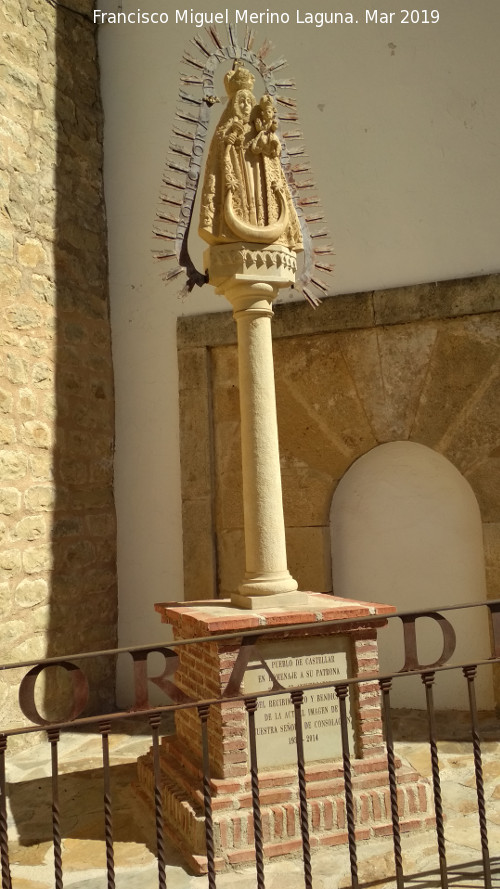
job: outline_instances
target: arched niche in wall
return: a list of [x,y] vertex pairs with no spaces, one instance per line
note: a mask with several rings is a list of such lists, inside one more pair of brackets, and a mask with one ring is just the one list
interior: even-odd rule
[[[394,604],[398,610],[434,609],[439,606],[486,600],[485,575],[481,519],[477,500],[468,482],[447,459],[424,445],[405,441],[396,441],[379,445],[357,460],[344,475],[333,496],[330,515],[333,587],[334,593],[343,597]],[[486,609],[476,608],[447,614],[456,631],[457,645],[453,659],[456,663],[489,657],[489,641]],[[465,709],[468,705],[466,684],[461,671],[447,671],[436,676],[435,703],[439,709]],[[379,634],[381,671],[396,673],[404,664],[401,621],[394,619]],[[442,651],[442,635],[435,622],[423,617],[417,621],[418,656],[421,664],[433,663]],[[391,698],[393,706],[423,709],[425,705],[424,689],[419,678],[394,680]],[[492,674],[490,666],[479,668],[476,689],[479,708],[493,707]]]

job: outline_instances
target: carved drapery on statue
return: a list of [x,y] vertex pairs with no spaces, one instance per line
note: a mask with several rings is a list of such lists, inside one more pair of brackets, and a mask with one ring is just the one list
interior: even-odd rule
[[281,244],[295,251],[302,251],[302,237],[298,218],[280,161],[281,145],[277,134],[276,112],[271,96],[264,94],[258,103],[252,92],[255,78],[241,63],[236,63],[233,69],[227,73],[224,82],[229,98],[228,104],[222,115],[211,143],[206,165],[201,204],[199,235],[211,245],[242,241],[264,245]]

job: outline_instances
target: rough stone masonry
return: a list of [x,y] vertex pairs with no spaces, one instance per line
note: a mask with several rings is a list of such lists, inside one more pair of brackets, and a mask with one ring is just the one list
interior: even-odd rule
[[[3,0],[0,9],[0,343],[0,663],[115,646],[116,636],[115,518],[112,485],[113,427],[113,391],[107,282],[106,224],[102,182],[102,123],[95,27],[91,20],[92,0],[68,0],[64,6],[40,0]],[[8,723],[15,706],[15,685],[20,679],[10,673],[0,679],[0,705]],[[91,668],[104,704],[113,698],[112,663]],[[45,682],[45,707],[54,715],[54,701],[60,682],[56,674]]]

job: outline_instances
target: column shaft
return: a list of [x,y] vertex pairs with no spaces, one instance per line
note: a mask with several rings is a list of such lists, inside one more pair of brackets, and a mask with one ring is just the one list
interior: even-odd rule
[[238,335],[240,398],[246,563],[246,576],[239,592],[252,588],[253,595],[293,591],[298,585],[288,573],[287,562],[278,439],[271,330],[272,311],[270,306],[255,304],[248,308],[235,312]]

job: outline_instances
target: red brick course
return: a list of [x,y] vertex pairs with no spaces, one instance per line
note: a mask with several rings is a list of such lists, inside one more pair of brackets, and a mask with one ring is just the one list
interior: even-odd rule
[[[221,865],[254,860],[253,816],[247,778],[239,782],[230,779],[213,781],[212,807],[215,830],[216,853]],[[162,764],[162,771],[170,774],[162,789],[165,815],[170,818],[169,835],[175,834],[177,843],[189,861],[194,853],[200,863],[204,851],[203,798],[200,783],[195,787],[192,775],[180,766],[175,770],[176,757],[170,756]],[[280,788],[276,783],[260,791],[261,813],[266,856],[284,854],[283,848],[300,849],[301,842],[297,778],[292,786],[289,782]],[[361,840],[392,833],[390,795],[386,785],[388,772],[381,770],[378,760],[373,763],[374,771],[355,774],[357,762],[353,761],[353,789],[355,805],[356,836]],[[332,845],[347,842],[347,825],[342,781],[336,783],[336,793],[332,793],[332,782],[310,781],[308,785],[308,809],[311,844]],[[425,828],[432,824],[431,786],[413,771],[400,767],[402,783],[398,787],[398,809],[402,831]],[[150,756],[145,756],[140,765],[141,787],[153,791],[152,765]],[[377,778],[377,787],[364,787],[367,776]],[[276,782],[276,772],[271,779]],[[360,765],[369,766],[364,760]],[[289,773],[284,780],[290,781]]]

